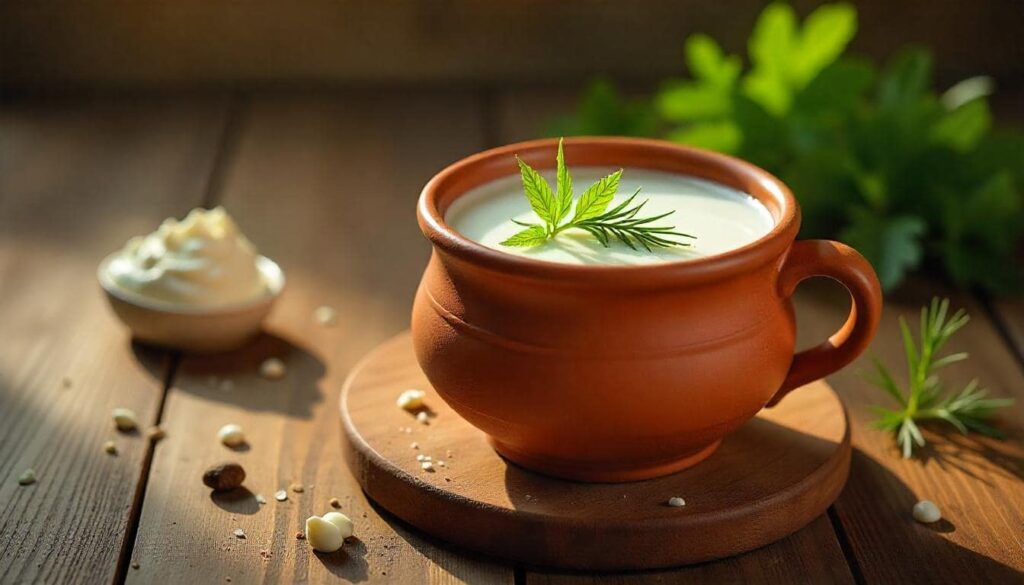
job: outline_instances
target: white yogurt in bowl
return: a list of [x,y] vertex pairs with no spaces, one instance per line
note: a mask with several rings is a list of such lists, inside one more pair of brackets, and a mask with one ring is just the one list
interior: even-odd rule
[[275,262],[260,255],[223,208],[193,209],[183,220],[167,219],[152,233],[130,239],[121,250],[107,257],[99,266],[98,278],[114,311],[139,340],[180,349],[203,352],[228,350],[241,345],[260,332],[262,321],[284,287],[284,275]]
[[242,304],[266,296],[269,291],[267,277],[260,269],[256,249],[221,206],[211,210],[193,209],[183,220],[167,219],[151,234],[131,238],[120,252],[111,257],[107,265],[108,276],[118,287],[147,299],[191,307],[212,307]]

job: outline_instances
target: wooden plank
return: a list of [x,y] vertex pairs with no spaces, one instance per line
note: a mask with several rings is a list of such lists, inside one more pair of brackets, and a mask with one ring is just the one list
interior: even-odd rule
[[[579,82],[597,74],[648,82],[683,72],[683,39],[696,32],[711,34],[730,52],[745,55],[745,43],[764,1],[748,0],[711,4],[673,0],[643,0],[619,3],[580,0],[501,2],[450,0],[443,2],[340,0],[213,2],[198,0],[151,0],[144,2],[77,0],[73,2],[0,2],[0,73],[7,84],[65,86],[69,84],[197,84],[311,82],[424,82],[444,83]],[[853,50],[877,58],[887,58],[908,42],[933,48],[940,77],[950,81],[983,72],[996,77],[1002,87],[1017,84],[1024,60],[1016,34],[1024,25],[1024,15],[1014,0],[937,0],[894,3],[886,0],[862,0],[857,3],[861,25]],[[794,2],[805,16],[816,3]]]
[[[115,578],[150,451],[148,441],[138,433],[124,436],[115,432],[110,413],[115,406],[133,408],[144,426],[156,422],[169,361],[164,353],[132,347],[127,334],[106,307],[94,275],[97,263],[131,236],[151,229],[165,216],[179,214],[201,200],[223,117],[223,101],[146,100],[87,103],[61,101],[27,104],[5,103],[0,111],[0,373],[0,582],[110,582]],[[27,468],[36,469],[38,483],[20,488],[16,477]],[[102,444],[112,438],[121,452],[116,456],[105,454]]]
[[835,544],[835,535],[828,518],[821,516],[804,529],[768,547],[729,559],[669,570],[616,574],[592,575],[552,572],[546,570],[530,571],[526,576],[526,585],[642,585],[658,583],[688,584],[805,583],[828,584],[855,583],[841,551]]
[[[867,582],[1019,582],[1024,568],[1024,448],[1024,374],[981,305],[965,295],[925,283],[912,283],[888,300],[879,331],[869,353],[879,357],[902,379],[905,364],[898,323],[899,314],[906,315],[915,331],[920,307],[934,295],[951,295],[954,306],[967,308],[973,320],[948,343],[948,352],[971,351],[971,360],[945,368],[942,376],[948,387],[957,390],[975,376],[996,395],[1013,397],[1017,402],[1002,416],[1002,427],[1011,438],[1003,442],[948,433],[926,432],[930,445],[912,460],[902,460],[891,435],[872,429],[869,405],[887,405],[886,395],[862,379],[868,365],[868,356],[828,379],[848,404],[854,432],[855,455],[846,489],[834,507]],[[798,298],[798,322],[805,340],[822,339],[837,327],[849,305],[839,287],[807,287]],[[947,519],[935,526],[922,526],[911,519],[911,506],[921,498],[936,501]]]
[[[465,94],[347,93],[343,96],[273,96],[256,99],[242,122],[239,149],[225,177],[224,204],[260,249],[283,265],[289,285],[268,323],[269,336],[231,356],[186,359],[167,399],[164,422],[169,436],[156,450],[134,557],[141,567],[128,575],[130,582],[288,581],[333,582],[339,577],[355,582],[448,583],[512,583],[512,569],[458,554],[418,536],[380,513],[366,500],[341,458],[337,395],[348,370],[368,349],[407,326],[412,297],[430,250],[415,224],[414,205],[422,185],[444,164],[482,148],[479,103]],[[356,539],[335,555],[312,554],[307,543],[295,538],[307,515],[327,513],[330,497],[340,498],[342,511],[354,519]],[[199,480],[204,467],[223,459],[235,459],[246,467],[248,493],[229,498],[213,497]],[[219,426],[232,422],[243,425],[248,435],[249,449],[233,453],[215,441]],[[284,380],[267,381],[254,374],[262,358],[280,356],[289,367]],[[313,321],[314,309],[323,303],[338,309],[338,324],[330,329]],[[302,493],[289,492],[289,501],[275,502],[273,493],[296,482],[305,486]],[[232,380],[233,390],[223,390],[210,376]],[[260,507],[252,494],[263,494],[269,503]],[[232,536],[236,527],[245,530],[245,540]]]
[[[673,582],[687,583],[714,582],[743,582],[748,583],[789,582],[849,583],[854,579],[847,565],[838,539],[828,519],[824,516],[784,540],[755,551],[722,561],[670,571],[632,575],[610,576],[611,582],[632,583],[656,582],[663,579]],[[496,98],[491,120],[498,142],[507,143],[534,138],[542,134],[545,126],[553,117],[570,111],[575,100],[575,95],[561,90],[515,90],[499,94]],[[596,578],[578,575],[554,574],[540,570],[528,574],[528,582],[550,582],[565,585],[593,582]]]
[[994,312],[1017,355],[1018,359],[1024,364],[1024,299],[1001,298],[992,301],[991,305]]

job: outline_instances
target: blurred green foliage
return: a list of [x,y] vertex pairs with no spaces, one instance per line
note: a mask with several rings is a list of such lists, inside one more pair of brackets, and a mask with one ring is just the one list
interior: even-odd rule
[[733,154],[771,171],[792,187],[803,208],[802,237],[835,237],[857,248],[873,263],[886,290],[898,286],[908,272],[923,266],[948,276],[956,283],[1001,293],[1024,291],[1024,270],[1021,257],[1024,240],[1024,133],[993,129],[987,98],[992,82],[982,77],[965,80],[940,95],[932,89],[932,62],[928,51],[908,47],[881,67],[844,53],[857,30],[856,9],[845,2],[820,6],[801,23],[790,5],[774,2],[762,12],[748,41],[749,67],[740,56],[725,54],[713,38],[699,33],[688,38],[685,47],[689,78],[667,80],[652,98],[625,100],[608,81],[597,81],[585,92],[576,113],[551,125],[551,135],[616,135],[653,136]]

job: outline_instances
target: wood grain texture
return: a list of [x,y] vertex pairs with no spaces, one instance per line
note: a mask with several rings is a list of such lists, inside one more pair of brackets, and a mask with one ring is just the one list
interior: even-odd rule
[[[429,533],[474,550],[531,564],[589,570],[621,570],[677,566],[730,556],[757,548],[791,534],[820,516],[838,495],[846,478],[850,456],[848,426],[841,401],[823,382],[802,388],[777,408],[765,411],[729,436],[712,456],[691,469],[646,481],[627,483],[582,483],[551,478],[510,463],[496,453],[483,433],[464,420],[437,394],[418,365],[408,331],[378,346],[351,374],[342,391],[341,418],[347,436],[347,457],[365,491],[381,506]],[[407,387],[426,391],[424,412],[430,419],[423,425],[410,413],[396,407],[395,398]],[[686,498],[685,508],[671,508],[666,502],[677,495]],[[416,456],[431,456],[435,467],[424,471]]]
[[[493,82],[582,81],[598,74],[648,82],[684,71],[683,40],[691,33],[711,34],[730,52],[745,54],[746,40],[764,1],[746,0],[713,4],[667,0],[611,2],[521,0],[507,3],[452,0],[441,2],[350,0],[316,0],[223,2],[150,0],[146,2],[69,0],[49,2],[3,2],[0,7],[0,73],[8,84],[52,86],[71,83],[131,85],[320,82]],[[934,48],[940,76],[953,81],[984,72],[1009,86],[1021,75],[1022,52],[1016,34],[1024,25],[1024,14],[1014,0],[918,0],[895,3],[884,0],[858,1],[861,25],[853,50],[877,58],[886,58],[908,42]],[[798,0],[793,3],[804,16],[820,1]]]
[[[1024,413],[1024,376],[1012,351],[1006,346],[981,305],[970,298],[927,282],[910,283],[888,299],[879,331],[867,355],[827,380],[847,401],[853,426],[855,451],[848,486],[834,506],[865,579],[869,582],[1019,582],[1024,575]],[[996,395],[1013,397],[1017,402],[1003,413],[1000,426],[1008,435],[1006,442],[962,435],[940,426],[931,426],[925,435],[930,444],[912,460],[901,459],[892,435],[872,429],[870,404],[887,405],[887,395],[863,380],[870,354],[878,357],[903,381],[906,367],[898,326],[898,315],[906,315],[915,331],[920,307],[934,295],[951,296],[954,307],[965,307],[973,320],[952,338],[944,352],[970,351],[971,359],[942,370],[948,388],[959,389],[975,376]],[[822,339],[847,312],[847,300],[834,287],[806,286],[798,298],[798,326],[806,339]],[[921,499],[933,500],[943,512],[944,521],[930,526],[918,524],[911,517],[912,504]]]
[[[132,347],[128,335],[107,308],[94,275],[99,260],[131,236],[151,230],[163,217],[181,213],[201,200],[223,117],[223,101],[145,100],[140,102],[5,104],[0,108],[0,340],[0,542],[0,582],[111,582],[115,576],[149,453],[149,442],[139,433],[117,434],[110,413],[115,406],[133,408],[143,426],[154,423],[163,395],[168,363],[166,354]],[[38,483],[20,488],[16,477],[27,468],[36,469]],[[114,439],[120,453],[114,457],[103,452],[103,442]]]
[[[284,96],[255,99],[241,120],[238,148],[224,177],[223,203],[263,253],[276,260],[286,272],[288,285],[268,324],[266,337],[228,357],[186,358],[167,400],[164,422],[169,436],[156,450],[135,553],[140,569],[129,572],[129,582],[205,582],[230,578],[237,583],[264,581],[439,583],[512,583],[512,568],[453,552],[412,532],[380,513],[367,501],[341,459],[337,395],[350,366],[376,343],[406,326],[415,287],[429,250],[415,223],[414,207],[420,188],[433,173],[447,163],[482,148],[478,104],[472,97],[456,93],[414,97],[396,94],[352,93],[336,97]],[[355,539],[334,555],[313,554],[307,542],[295,539],[308,515],[328,512],[332,496],[355,522]],[[247,469],[246,491],[214,498],[199,480],[204,468],[221,460],[237,460]],[[217,428],[231,422],[244,426],[249,446],[235,453],[216,442]],[[269,381],[255,375],[260,361],[270,355],[284,359],[289,371],[283,380]],[[327,328],[312,319],[318,305],[330,305],[338,311],[337,325]],[[304,486],[302,494],[289,490],[287,502],[274,501],[273,493],[296,483]],[[232,535],[236,527],[245,530],[245,540]],[[267,505],[256,504],[254,494],[264,495]],[[222,379],[231,379],[231,389],[222,388]]]
[[995,313],[995,317],[1000,323],[1016,353],[1019,360],[1024,364],[1024,299],[1001,298],[991,302],[991,306]]

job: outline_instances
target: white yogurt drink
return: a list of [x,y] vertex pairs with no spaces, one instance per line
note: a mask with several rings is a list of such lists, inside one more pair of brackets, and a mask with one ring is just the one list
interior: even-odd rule
[[[641,248],[634,250],[613,239],[607,249],[592,235],[579,229],[569,229],[536,247],[505,247],[500,243],[524,228],[511,220],[527,223],[540,223],[524,195],[520,175],[508,176],[472,189],[456,200],[445,214],[445,221],[458,233],[485,246],[507,253],[542,261],[573,264],[640,265],[693,259],[714,255],[745,246],[765,236],[774,226],[774,220],[767,208],[749,194],[720,184],[689,176],[638,168],[625,168],[617,193],[608,209],[619,204],[640,188],[633,205],[647,200],[640,217],[649,217],[671,211],[675,212],[651,225],[673,226],[675,231],[695,236],[695,239],[668,237],[691,245],[687,247],[656,248],[649,252]],[[595,181],[617,169],[600,167],[571,168],[575,196],[579,194]],[[541,172],[554,191],[555,170]]]

